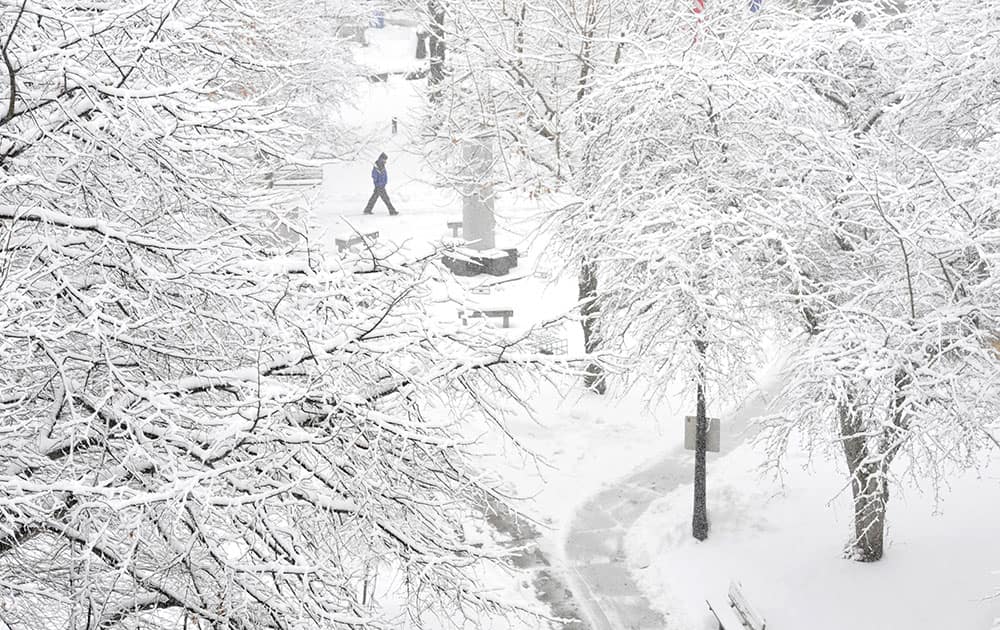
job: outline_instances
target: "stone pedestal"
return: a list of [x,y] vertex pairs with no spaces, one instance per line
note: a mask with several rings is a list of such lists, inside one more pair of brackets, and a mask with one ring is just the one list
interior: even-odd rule
[[474,276],[483,272],[482,265],[474,259],[475,252],[464,248],[453,251],[445,252],[442,258],[442,262],[451,272],[457,276]]
[[506,252],[496,249],[490,249],[478,252],[478,259],[483,268],[484,273],[496,276],[506,275],[510,270],[513,265],[510,257]]
[[480,274],[499,276],[505,275],[516,265],[517,255],[517,249],[507,250],[492,249],[480,251],[465,247],[444,253],[442,260],[444,265],[456,275],[461,276],[472,276]]

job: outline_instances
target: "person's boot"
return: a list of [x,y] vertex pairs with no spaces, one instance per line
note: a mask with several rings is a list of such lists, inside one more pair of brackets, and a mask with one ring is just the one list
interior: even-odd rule
[[391,216],[395,216],[399,214],[396,210],[392,209],[393,210],[389,210],[390,217]]

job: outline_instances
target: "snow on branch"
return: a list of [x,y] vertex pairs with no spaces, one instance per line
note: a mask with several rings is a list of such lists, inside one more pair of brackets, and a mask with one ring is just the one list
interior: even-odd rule
[[12,221],[39,222],[82,231],[92,232],[123,243],[157,250],[180,251],[190,251],[209,248],[210,244],[193,245],[175,244],[140,235],[131,234],[108,223],[99,219],[91,218],[76,217],[40,208],[19,208],[8,206],[0,206],[0,219]]

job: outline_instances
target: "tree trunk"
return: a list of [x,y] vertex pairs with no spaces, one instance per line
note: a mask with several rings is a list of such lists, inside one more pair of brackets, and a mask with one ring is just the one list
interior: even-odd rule
[[427,41],[429,34],[422,31],[418,31],[417,36],[417,46],[415,54],[415,58],[419,60],[427,58],[428,54],[427,47]]
[[883,556],[886,509],[889,497],[887,474],[887,459],[883,457],[871,461],[869,447],[859,413],[849,401],[839,407],[841,439],[850,475],[854,509],[854,539],[851,544],[850,555],[853,559],[863,562],[879,561]]
[[[431,19],[429,38],[429,48],[430,62],[428,79],[430,87],[435,88],[443,81],[444,75],[445,49],[444,35],[445,11],[443,0],[428,0],[428,12]],[[437,89],[432,89],[432,97],[437,96]]]
[[706,409],[705,388],[705,374],[704,361],[707,342],[696,340],[695,345],[699,355],[696,410],[695,462],[694,485],[694,499],[692,523],[692,536],[699,540],[707,540],[709,527],[707,511],[707,493],[706,484],[707,468],[706,461],[708,422]]
[[[589,353],[597,351],[598,341],[596,332],[597,316],[599,312],[599,308],[596,302],[597,292],[597,263],[590,259],[585,259],[582,263],[579,281],[579,297],[583,305],[581,309],[585,351]],[[606,391],[605,375],[602,368],[597,364],[592,362],[587,366],[584,381],[585,386],[599,394],[603,395]]]
[[526,17],[527,3],[522,3],[519,16],[515,17],[515,43],[514,47],[515,53],[515,64],[519,71],[516,81],[519,87],[524,87],[523,65],[524,41],[524,24]]
[[597,17],[596,10],[596,4],[593,0],[589,0],[586,9],[586,19],[579,58],[581,62],[581,69],[578,83],[577,102],[581,101],[586,94],[588,83],[588,77],[592,68],[592,61],[590,57],[594,31]]
[[855,538],[852,551],[852,558],[862,562],[872,562],[880,560],[883,556],[886,507],[888,500],[888,486],[880,466],[876,465],[864,465],[854,472],[851,485],[854,501]]

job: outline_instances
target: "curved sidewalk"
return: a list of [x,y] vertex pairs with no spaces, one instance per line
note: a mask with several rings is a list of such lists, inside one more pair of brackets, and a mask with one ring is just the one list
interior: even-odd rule
[[[569,531],[565,547],[566,568],[571,588],[591,630],[666,630],[671,623],[650,605],[628,569],[625,551],[625,538],[629,530],[652,502],[679,486],[692,481],[694,463],[693,453],[681,449],[674,451],[655,464],[631,475],[593,497],[579,509]],[[721,454],[727,453],[744,441],[749,418],[766,414],[769,402],[783,383],[776,375],[761,385],[759,391],[722,419]],[[708,492],[712,492],[710,458],[708,469]]]

